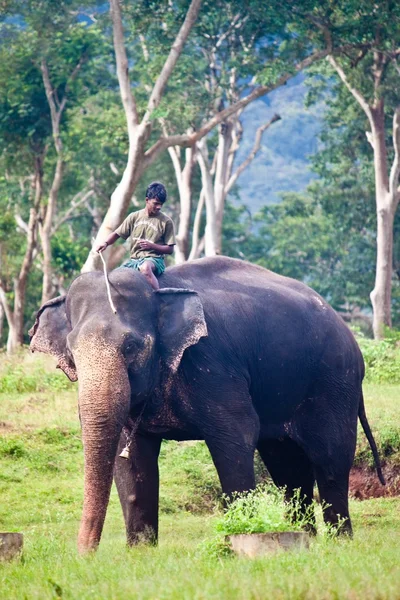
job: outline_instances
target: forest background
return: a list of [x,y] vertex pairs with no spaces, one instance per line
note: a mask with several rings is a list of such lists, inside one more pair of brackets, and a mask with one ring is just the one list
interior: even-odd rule
[[[71,280],[83,271],[102,267],[92,250],[93,238],[102,239],[130,212],[142,206],[148,182],[161,179],[167,186],[169,199],[165,209],[174,219],[178,233],[175,259],[178,263],[204,255],[224,254],[245,259],[306,282],[324,296],[343,316],[379,339],[388,327],[400,325],[399,196],[400,104],[399,100],[400,8],[396,2],[340,1],[267,2],[255,0],[218,2],[175,0],[97,3],[47,0],[0,0],[0,344],[11,353],[28,340],[27,332],[40,303],[65,292]],[[121,263],[127,249],[117,245],[105,254],[110,269]]]

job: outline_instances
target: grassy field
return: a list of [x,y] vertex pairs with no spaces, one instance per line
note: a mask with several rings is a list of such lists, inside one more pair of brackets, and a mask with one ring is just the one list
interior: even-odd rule
[[[180,598],[187,599],[301,598],[320,599],[400,599],[400,498],[392,498],[350,502],[355,534],[354,540],[334,540],[318,535],[308,552],[278,554],[267,559],[250,560],[231,557],[217,558],[204,551],[204,543],[214,538],[219,490],[217,478],[205,446],[201,443],[167,443],[163,445],[160,463],[161,477],[161,508],[160,541],[158,548],[139,547],[128,550],[125,546],[123,521],[115,489],[113,489],[103,537],[99,551],[93,556],[81,558],[76,553],[75,539],[81,511],[83,462],[77,408],[76,388],[60,373],[49,369],[52,362],[29,355],[9,363],[2,355],[0,369],[0,531],[22,531],[26,537],[23,560],[0,565],[0,599],[38,599],[57,598],[80,599]],[[365,391],[367,413],[377,439],[383,444],[387,460],[399,463],[400,430],[399,385],[367,384]],[[370,460],[360,433],[358,461]]]

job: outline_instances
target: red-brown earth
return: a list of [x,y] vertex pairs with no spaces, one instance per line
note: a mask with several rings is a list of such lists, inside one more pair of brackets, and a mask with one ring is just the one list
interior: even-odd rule
[[350,476],[350,496],[357,499],[362,500],[371,498],[400,496],[400,465],[389,463],[382,467],[386,483],[385,487],[380,483],[375,469],[367,466],[356,466],[352,468]]

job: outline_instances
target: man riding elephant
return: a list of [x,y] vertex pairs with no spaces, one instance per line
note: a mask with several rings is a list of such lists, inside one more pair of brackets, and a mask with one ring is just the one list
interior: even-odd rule
[[[158,532],[158,457],[162,439],[203,439],[208,446],[225,495],[254,488],[254,453],[257,448],[276,485],[285,486],[288,498],[299,490],[305,510],[312,500],[314,486],[317,482],[326,521],[345,533],[352,533],[348,501],[349,474],[355,453],[358,417],[371,445],[380,477],[383,481],[376,448],[365,414],[362,390],[364,363],[353,335],[333,309],[318,294],[300,282],[273,273],[258,266],[225,257],[204,258],[167,269],[161,276],[161,289],[155,294],[147,280],[134,270],[125,267],[109,273],[110,285],[117,314],[110,309],[103,273],[95,272],[80,275],[72,284],[66,296],[57,298],[41,307],[32,331],[31,349],[53,354],[71,380],[79,379],[79,408],[84,446],[85,466],[84,505],[78,542],[81,552],[96,548],[100,540],[114,474],[126,524],[128,543],[145,538],[156,540]],[[129,459],[118,457],[126,443],[123,426],[133,423]]]
[[161,209],[167,198],[167,193],[163,184],[158,182],[152,182],[146,190],[145,209],[131,213],[115,231],[108,236],[104,242],[96,246],[95,250],[100,253],[120,238],[130,239],[130,259],[121,266],[141,271],[154,290],[159,290],[159,285],[157,279],[165,270],[164,255],[169,255],[173,253],[175,242],[174,227],[173,222]]

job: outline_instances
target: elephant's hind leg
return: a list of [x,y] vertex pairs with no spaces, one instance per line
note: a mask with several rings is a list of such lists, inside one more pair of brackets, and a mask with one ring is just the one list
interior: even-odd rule
[[323,505],[323,513],[325,522],[337,530],[337,533],[342,534],[352,535],[352,526],[349,512],[348,501],[349,473],[349,469],[342,470],[333,463],[329,465],[316,467],[316,474],[318,487],[321,501]]
[[125,445],[125,439],[121,436],[114,469],[114,478],[117,488],[125,521],[128,545],[132,545],[141,542],[156,543],[158,538],[159,473],[158,468],[158,458],[161,444],[161,440],[136,434],[131,445],[129,459],[118,457]]
[[302,449],[296,443],[289,439],[282,440],[261,440],[257,447],[261,457],[271,476],[275,484],[279,487],[285,487],[286,500],[291,501],[296,495],[296,490],[299,490],[300,510],[299,518],[306,518],[305,529],[311,533],[316,534],[315,520],[313,512],[311,508],[313,497],[313,491],[315,480],[314,470],[311,462]]

